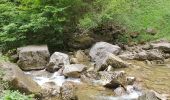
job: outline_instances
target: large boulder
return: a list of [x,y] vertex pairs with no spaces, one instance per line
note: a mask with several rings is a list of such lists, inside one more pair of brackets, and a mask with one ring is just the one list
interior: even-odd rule
[[91,57],[92,61],[94,61],[96,65],[95,69],[96,71],[105,70],[110,64],[113,67],[118,68],[127,66],[127,64],[118,57],[116,55],[120,52],[121,48],[118,46],[114,45],[104,42],[99,42],[95,44],[91,49],[89,54]]
[[1,68],[4,72],[4,77],[3,75],[2,80],[9,83],[9,87],[10,85],[12,89],[15,89],[20,91],[26,93],[30,94],[31,93],[39,95],[41,92],[42,94],[42,90],[41,88],[36,82],[32,80],[32,78],[24,74],[24,72],[15,64],[7,62],[1,62],[0,65],[0,70]]
[[69,65],[70,64],[69,57],[67,54],[59,52],[56,52],[53,54],[52,55],[50,58],[50,60],[48,64],[46,69],[48,70],[46,71],[54,72],[58,70],[64,66],[65,65]]
[[153,48],[162,50],[163,52],[170,53],[170,42],[166,41],[159,41],[161,42],[153,43],[151,45]]
[[17,49],[18,54],[19,58],[18,62],[17,62],[19,66],[22,70],[32,70],[43,69],[45,68],[47,63],[48,63],[49,56],[50,56],[47,45],[38,46],[32,45],[30,46],[22,47]]
[[62,100],[78,100],[77,96],[76,95],[76,88],[73,82],[71,82],[67,81],[63,83],[61,89],[61,96]]
[[109,88],[114,89],[118,88],[119,86],[124,87],[124,86],[126,82],[125,72],[123,71],[118,71],[112,72],[103,71],[99,72],[99,73],[101,84],[102,85],[105,87]]
[[97,56],[97,59],[99,55],[100,57],[100,54],[104,52],[108,52],[116,55],[121,51],[121,48],[119,46],[110,44],[106,42],[97,42],[91,49],[89,55],[91,56],[92,60],[94,60],[95,61]]
[[76,78],[80,77],[81,73],[81,72],[85,70],[86,66],[82,64],[72,64],[70,65],[65,65],[64,67],[63,74],[68,77],[71,77]]
[[111,53],[107,52],[101,52],[99,57],[98,55],[98,59],[96,56],[95,62],[96,66],[95,67],[95,71],[102,71],[106,69],[107,68],[109,67],[107,66],[112,66],[114,68],[122,68],[130,66],[128,65],[130,64],[126,62],[122,60],[122,59],[115,55]]

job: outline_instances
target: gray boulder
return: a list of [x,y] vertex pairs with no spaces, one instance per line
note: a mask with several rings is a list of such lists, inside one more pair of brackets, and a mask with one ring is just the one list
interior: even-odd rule
[[63,74],[68,77],[71,77],[76,78],[80,77],[81,72],[85,70],[86,66],[82,64],[73,64],[69,65],[65,65],[64,67]]
[[38,46],[32,45],[30,46],[22,47],[17,49],[18,54],[19,58],[18,62],[17,62],[19,66],[22,70],[32,70],[43,69],[45,68],[47,63],[48,63],[49,57],[50,56],[47,45]]
[[107,52],[117,55],[121,50],[121,48],[119,46],[110,44],[106,42],[97,42],[91,49],[89,55],[91,56],[92,60],[96,61],[94,60],[96,60],[96,57],[100,56],[100,53]]
[[8,82],[9,86],[13,89],[20,90],[18,91],[23,92],[29,94],[33,94],[40,95],[38,94],[42,93],[42,89],[41,88],[36,82],[32,80],[32,78],[24,74],[24,72],[15,64],[7,62],[1,62],[0,65],[0,69],[4,71],[4,74],[2,78],[2,81]]
[[99,72],[99,73],[101,85],[103,85],[103,86],[108,88],[115,89],[119,87],[119,86],[124,87],[123,85],[127,82],[126,81],[125,72],[123,71],[118,71],[112,72],[103,71]]
[[152,49],[152,50],[143,51],[136,54],[135,55],[134,59],[139,60],[151,60],[149,61],[156,60],[163,60],[164,58],[164,54],[160,51],[156,49]]
[[58,70],[64,66],[65,65],[69,65],[70,64],[69,57],[68,55],[60,52],[56,52],[53,54],[52,55],[50,58],[50,60],[47,66],[46,70],[52,72],[54,72]]
[[91,49],[89,54],[91,58],[91,60],[95,62],[96,66],[95,69],[96,71],[105,70],[109,65],[115,68],[117,68],[126,67],[127,65],[127,63],[123,61],[118,57],[116,56],[121,50],[122,49],[118,46],[114,45],[104,42],[99,42],[95,44]]
[[98,55],[98,58],[95,59],[95,65],[96,63],[95,70],[98,71],[102,71],[106,69],[107,68],[109,67],[107,66],[112,66],[114,68],[122,68],[127,67],[130,65],[128,63],[124,61],[120,58],[119,57],[114,55],[114,54],[107,52],[101,52],[99,57]]

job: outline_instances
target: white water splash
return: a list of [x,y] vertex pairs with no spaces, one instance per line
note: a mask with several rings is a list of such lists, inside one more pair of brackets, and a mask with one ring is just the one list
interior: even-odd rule
[[95,98],[98,98],[98,100],[137,100],[140,95],[141,97],[142,93],[139,91],[134,90],[133,86],[130,85],[126,87],[127,91],[127,94],[120,96],[100,96]]
[[32,77],[35,82],[36,82],[41,86],[46,83],[49,82],[54,82],[56,85],[61,86],[62,86],[63,83],[67,81],[69,81],[77,83],[81,83],[80,79],[78,78],[67,78],[66,80],[65,76],[60,76],[58,72],[57,72],[53,74],[51,75],[53,76],[48,77],[44,75],[43,77],[43,75],[41,76],[32,75],[31,74],[30,72],[25,72],[25,74],[29,75],[33,76]]

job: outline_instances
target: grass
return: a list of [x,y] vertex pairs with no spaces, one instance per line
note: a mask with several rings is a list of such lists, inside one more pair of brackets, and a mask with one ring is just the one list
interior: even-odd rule
[[[118,24],[121,25],[127,29],[127,33],[125,34],[136,32],[140,33],[138,37],[133,40],[137,42],[144,41],[148,41],[155,40],[163,38],[170,40],[170,0],[110,0],[109,4],[106,4],[106,5],[102,11],[97,14],[96,13],[93,15],[91,14],[80,20],[80,26],[87,28],[88,26],[88,28],[93,27],[91,28],[98,26],[95,24],[99,24],[106,20],[111,21],[109,22],[114,22],[114,24]],[[147,29],[149,28],[153,29],[157,31],[157,34],[153,36],[146,33],[146,29]],[[123,39],[125,38],[120,38]]]
[[[124,12],[119,15],[117,19],[117,22],[121,23],[122,25],[126,26],[129,32],[139,32],[140,34],[138,38],[135,40],[142,41],[140,40],[147,41],[158,39],[165,38],[169,40],[170,40],[170,4],[170,0],[137,0],[130,3],[125,6],[126,8],[128,5],[129,10],[126,11],[128,12]],[[157,32],[158,33],[154,36],[147,34],[146,34],[145,30],[148,28],[152,28],[156,30]]]
[[5,56],[0,54],[0,61],[9,61],[9,57]]
[[0,98],[0,100],[34,100],[32,95],[26,96],[28,95],[23,94],[18,91],[6,90],[5,90]]

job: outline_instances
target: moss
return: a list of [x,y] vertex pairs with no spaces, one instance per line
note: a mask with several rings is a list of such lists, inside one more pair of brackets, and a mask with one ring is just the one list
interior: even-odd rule
[[70,40],[69,47],[75,49],[86,49],[93,45],[94,41],[95,40],[91,37],[87,35],[84,35],[80,36],[72,37]]

